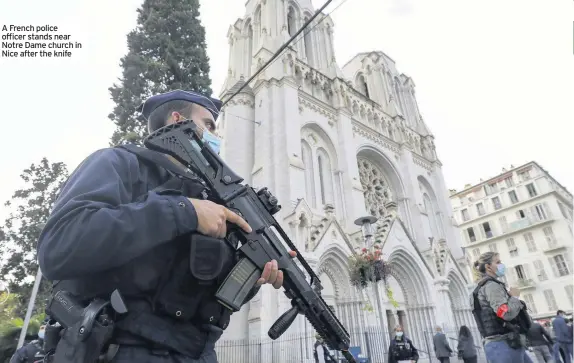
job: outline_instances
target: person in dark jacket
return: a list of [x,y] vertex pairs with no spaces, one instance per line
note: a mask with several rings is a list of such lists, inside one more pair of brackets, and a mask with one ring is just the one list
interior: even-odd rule
[[9,363],[33,363],[42,362],[44,358],[44,348],[43,350],[44,341],[45,325],[42,325],[38,332],[38,339],[31,341],[23,346],[15,352],[11,359]]
[[392,363],[407,362],[415,363],[419,360],[418,350],[414,346],[411,340],[405,336],[402,328],[400,325],[395,328],[395,337],[390,341],[389,348],[388,359],[388,363]]
[[539,323],[533,322],[529,331],[527,335],[528,342],[534,354],[539,362],[543,362],[548,363],[554,361],[552,357],[550,347],[552,347],[554,343],[553,340],[549,334]]
[[[525,314],[526,308],[525,303],[519,299],[520,289],[511,287],[507,290],[505,284],[498,279],[505,275],[506,267],[502,262],[498,253],[492,252],[484,252],[474,264],[478,280],[477,298],[480,309],[474,317],[479,327],[483,326],[484,349],[487,360],[491,363],[527,363],[531,361],[526,352],[526,334],[517,334],[515,329],[508,327],[514,324],[521,313]],[[470,297],[470,308],[475,311],[474,292]]]
[[435,326],[436,333],[433,337],[433,345],[435,353],[436,358],[442,363],[449,363],[451,354],[452,354],[452,350],[447,340],[446,336],[443,332],[441,326]]
[[[167,155],[155,153],[162,161],[171,161],[182,174],[190,176],[191,180],[181,179],[174,172],[138,157],[127,148],[116,147],[98,150],[83,161],[64,184],[38,242],[38,258],[43,275],[50,280],[58,280],[54,285],[54,293],[65,291],[72,294],[79,301],[87,303],[95,298],[109,299],[112,291],[119,290],[127,306],[127,313],[115,317],[113,338],[108,341],[107,359],[112,362],[217,363],[215,344],[229,324],[232,312],[215,299],[217,288],[235,265],[235,249],[223,240],[227,233],[228,225],[235,225],[249,233],[253,230],[244,219],[234,212],[211,201],[209,187],[188,168]],[[222,141],[213,133],[222,102],[193,92],[178,90],[150,97],[141,107],[141,115],[148,123],[149,132],[153,132],[166,125],[192,119],[198,127],[198,136],[217,154]],[[57,363],[86,361],[84,357],[68,357],[83,351],[74,345],[78,340],[76,329],[65,329],[55,352]],[[242,303],[248,302],[265,282],[279,289],[283,282],[283,272],[278,270],[277,261],[267,263],[256,285]],[[98,353],[99,349],[91,348],[88,352]]]
[[556,317],[553,321],[552,324],[554,330],[555,338],[554,353],[555,359],[558,359],[558,354],[560,350],[564,352],[563,356],[564,360],[564,363],[572,363],[573,349],[573,333],[572,324],[568,325],[567,321],[565,318],[565,312],[558,309]]
[[457,348],[458,356],[459,360],[463,360],[464,363],[477,363],[477,352],[472,335],[469,328],[463,324],[460,328],[458,336],[458,344]]

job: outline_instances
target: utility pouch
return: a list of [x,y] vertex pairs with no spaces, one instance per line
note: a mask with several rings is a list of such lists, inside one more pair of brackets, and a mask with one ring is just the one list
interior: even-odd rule
[[44,344],[43,348],[46,355],[52,354],[55,350],[61,338],[60,334],[63,328],[60,324],[54,321],[49,321],[45,329],[45,333]]
[[104,325],[98,321],[95,321],[92,327],[92,330],[86,338],[79,333],[83,330],[82,321],[78,321],[76,324],[68,328],[64,329],[63,334],[57,346],[54,356],[54,362],[63,363],[96,363],[100,357],[112,336],[114,325],[110,320],[109,324]]
[[235,252],[231,248],[224,240],[210,237],[199,234],[191,234],[190,259],[189,265],[191,274],[195,277],[200,284],[211,285],[216,281],[221,284],[233,266],[235,259]]
[[507,342],[511,349],[518,349],[524,347],[524,346],[521,340],[520,335],[518,332],[514,331],[514,332],[508,334],[508,337]]

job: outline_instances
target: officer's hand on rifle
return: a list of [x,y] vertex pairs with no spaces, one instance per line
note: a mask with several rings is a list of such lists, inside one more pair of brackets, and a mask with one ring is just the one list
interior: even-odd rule
[[[246,221],[236,213],[220,205],[207,200],[194,199],[188,198],[194,207],[198,218],[198,224],[197,231],[202,234],[216,238],[224,238],[227,233],[227,228],[226,221],[235,224],[248,233],[253,230]],[[267,263],[260,278],[257,283],[260,286],[266,283],[272,284],[274,288],[279,289],[283,283],[283,272],[278,270],[277,262],[274,260]],[[295,251],[288,252],[293,257],[297,256]]]

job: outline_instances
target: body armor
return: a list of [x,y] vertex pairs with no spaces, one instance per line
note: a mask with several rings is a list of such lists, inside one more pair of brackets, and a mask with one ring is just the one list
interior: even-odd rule
[[489,302],[483,294],[479,294],[479,291],[488,283],[496,283],[501,284],[504,288],[504,283],[491,277],[487,277],[479,282],[473,293],[474,304],[473,315],[481,334],[484,338],[497,335],[502,335],[514,332],[507,322],[497,316],[495,310],[494,312]]
[[397,361],[406,360],[411,360],[413,355],[413,348],[411,343],[407,339],[397,340],[395,338],[395,344],[393,348],[393,354],[395,358]]

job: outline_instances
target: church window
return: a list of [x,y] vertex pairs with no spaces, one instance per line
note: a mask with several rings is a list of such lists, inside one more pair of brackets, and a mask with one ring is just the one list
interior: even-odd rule
[[248,24],[248,36],[247,45],[248,49],[247,50],[247,58],[248,56],[247,63],[247,67],[246,72],[248,76],[251,76],[251,72],[253,56],[253,29],[252,24]]
[[322,149],[318,149],[318,164],[319,178],[321,193],[321,204],[329,204],[333,203],[333,183],[332,172],[329,158],[326,152]]
[[[311,29],[305,29],[304,38],[305,52],[307,59],[308,64],[312,67],[315,67],[313,55],[313,46],[312,42]],[[306,18],[305,21],[308,21],[308,18]]]
[[431,232],[433,237],[438,237],[438,233],[437,229],[438,227],[438,223],[436,213],[433,205],[429,196],[425,193],[423,196],[423,199],[424,205],[427,215],[429,226]]
[[393,194],[390,185],[381,169],[367,159],[359,158],[358,161],[360,180],[363,188],[367,211],[372,215],[378,218],[382,218],[387,215],[386,211],[385,204],[393,200]]
[[475,242],[476,240],[476,236],[473,228],[472,227],[468,227],[470,228],[467,228],[467,232],[469,239],[470,242]]
[[403,107],[401,94],[400,91],[400,85],[399,87],[400,82],[398,78],[395,78],[394,84],[394,88],[396,100],[396,103],[399,108],[403,113],[403,115],[405,111]]
[[362,74],[359,78],[359,88],[360,92],[366,96],[368,98],[370,98],[367,82]]
[[303,163],[305,167],[305,190],[306,200],[310,203],[312,207],[316,207],[315,198],[315,186],[313,164],[313,159],[312,155],[311,148],[308,143],[304,140],[302,140],[302,155]]
[[293,7],[289,7],[287,18],[287,21],[288,33],[291,37],[296,32],[295,17],[295,13]]

